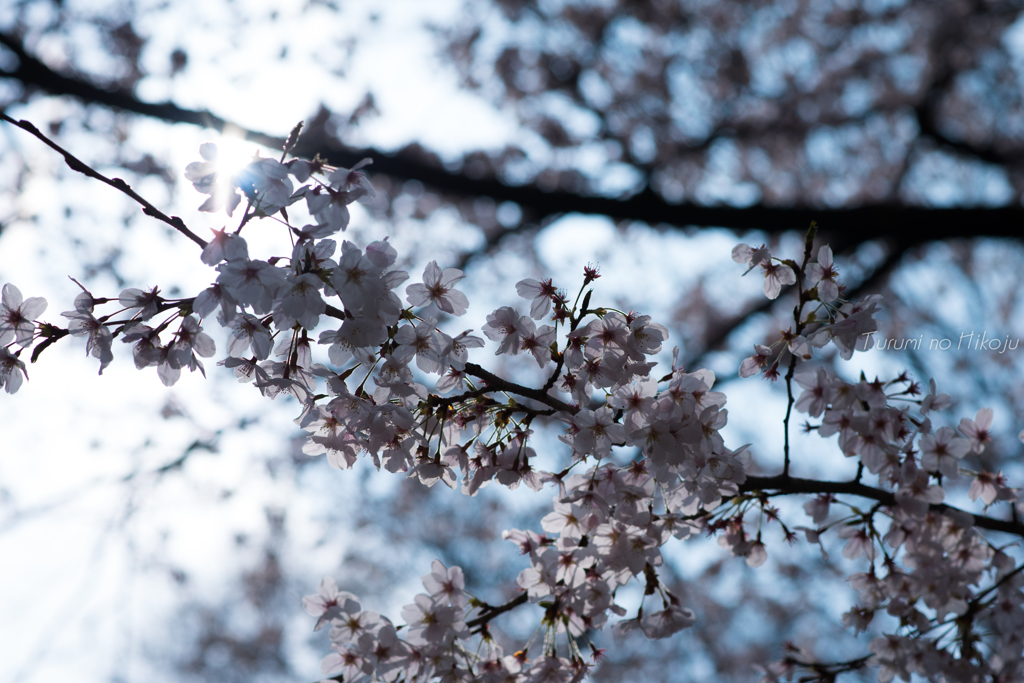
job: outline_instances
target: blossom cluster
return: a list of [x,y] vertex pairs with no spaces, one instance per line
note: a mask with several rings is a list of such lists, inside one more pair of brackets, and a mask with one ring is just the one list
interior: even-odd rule
[[[950,406],[950,396],[938,393],[933,379],[926,394],[904,374],[892,380],[846,382],[825,366],[805,367],[806,353],[832,341],[843,358],[870,347],[869,341],[857,346],[857,338],[870,339],[877,298],[836,307],[833,288],[821,295],[828,273],[836,274],[830,250],[822,246],[817,263],[806,267],[806,283],[817,287],[801,293],[795,329],[783,333],[776,346],[791,353],[791,378],[803,390],[792,407],[821,422],[805,426],[825,438],[835,437],[844,456],[857,459],[860,470],[853,485],[860,485],[863,469],[877,476],[881,493],[891,491],[891,504],[887,495],[867,512],[851,506],[852,514],[831,518],[838,498],[825,492],[803,506],[816,527],[798,527],[811,543],[821,543],[821,537],[834,527],[845,542],[844,557],[868,561],[868,571],[852,574],[847,581],[859,592],[859,602],[843,616],[843,623],[857,632],[866,631],[879,610],[894,618],[897,628],[870,641],[867,663],[879,667],[879,681],[886,683],[896,677],[908,682],[914,674],[933,681],[1017,680],[1024,672],[1024,641],[1020,634],[1024,619],[1024,578],[1010,556],[979,533],[976,515],[943,505],[947,485],[966,475],[973,479],[968,496],[989,506],[998,501],[1017,502],[1018,491],[1007,486],[1002,474],[963,471],[960,463],[969,453],[980,454],[992,439],[993,410],[982,407],[973,418],[961,418],[958,428],[932,426],[931,414]],[[802,652],[765,667],[765,682],[791,677],[801,665],[825,677],[827,671]],[[777,378],[779,358],[772,362],[773,349],[758,345],[753,356],[744,361],[740,373],[746,377],[767,366],[766,377]],[[816,318],[821,309],[827,311],[827,321]],[[814,309],[802,320],[805,303]],[[766,269],[766,281],[776,275]],[[1019,502],[1014,515],[1024,512]]]
[[[658,577],[664,543],[707,534],[755,568],[769,558],[763,520],[779,522],[787,539],[821,544],[834,529],[848,559],[869,564],[848,579],[861,595],[843,622],[860,633],[882,609],[898,624],[868,645],[882,682],[915,674],[934,680],[1010,680],[1023,672],[1021,569],[977,528],[983,517],[944,506],[946,485],[971,477],[970,498],[988,505],[1018,500],[1000,473],[964,472],[960,462],[990,441],[993,412],[985,408],[959,425],[932,427],[932,414],[951,403],[932,381],[926,395],[907,377],[846,382],[824,361],[871,349],[881,297],[846,301],[830,247],[812,248],[814,229],[808,233],[802,262],[774,257],[766,246],[738,245],[732,259],[764,274],[763,293],[773,300],[795,285],[794,324],[742,362],[739,372],[802,387],[790,406],[819,422],[806,427],[836,441],[843,455],[858,462],[858,478],[848,483],[823,482],[804,508],[815,526],[789,528],[763,491],[792,492],[788,440],[780,477],[753,478],[748,448],[729,449],[720,433],[729,416],[712,372],[679,367],[656,371],[669,331],[646,315],[590,305],[599,271],[588,266],[575,299],[550,280],[523,279],[515,287],[530,313],[508,304],[491,312],[479,333],[444,331],[471,306],[459,284],[465,273],[430,262],[414,283],[386,238],[364,246],[334,239],[350,222],[349,205],[375,197],[362,162],[349,170],[316,161],[256,158],[240,174],[223,174],[215,145],[205,144],[185,175],[207,199],[200,210],[233,214],[245,203],[238,229],[215,230],[200,259],[216,270],[215,281],[193,298],[167,299],[158,290],[125,289],[117,298],[96,297],[82,286],[65,328],[37,321],[47,303],[5,284],[0,312],[0,382],[12,394],[27,376],[20,354],[36,343],[32,358],[64,335],[81,336],[103,370],[113,359],[116,338],[130,345],[137,368],[155,367],[162,383],[175,384],[184,368],[201,371],[217,349],[202,327],[213,321],[230,329],[223,366],[270,398],[287,393],[303,406],[296,423],[308,434],[303,450],[345,470],[364,457],[377,467],[432,485],[439,481],[471,497],[489,484],[556,490],[552,508],[536,530],[505,530],[529,563],[518,575],[519,599],[498,607],[468,595],[462,570],[436,562],[423,580],[426,591],[402,610],[403,626],[369,610],[328,577],[304,603],[318,630],[330,624],[331,652],[321,661],[322,674],[348,680],[409,680],[565,681],[585,678],[597,657],[584,658],[580,643],[610,623],[662,639],[694,625],[698,617]],[[488,622],[522,603],[542,606],[543,643],[506,655],[488,634]],[[496,355],[522,356],[547,378],[540,387],[522,386],[470,362],[470,350],[486,347],[489,339]],[[288,257],[252,258],[242,231],[261,219],[284,228],[293,243]],[[531,441],[534,424],[560,424],[566,451],[560,471],[540,471]],[[764,667],[766,680],[790,676],[801,667],[822,680],[842,671],[793,653]],[[634,616],[615,603],[617,591],[634,581],[644,584],[644,599]],[[878,503],[865,512],[837,496],[872,498]],[[115,313],[97,314],[97,306],[121,306]],[[309,223],[292,224],[303,207]],[[865,469],[878,485],[864,483]]]
[[419,595],[401,611],[407,625],[401,636],[391,621],[377,612],[363,610],[357,596],[340,590],[331,577],[324,577],[317,594],[307,596],[302,600],[306,611],[317,618],[316,631],[330,622],[331,653],[321,661],[321,673],[330,676],[341,675],[343,680],[395,680],[402,674],[409,680],[430,680],[437,677],[457,680],[477,667],[484,672],[515,664],[512,657],[502,659],[500,647],[489,642],[490,657],[482,662],[461,645],[471,636],[464,619],[469,603],[461,567],[446,568],[440,561],[434,560],[431,572],[421,577],[428,593]]

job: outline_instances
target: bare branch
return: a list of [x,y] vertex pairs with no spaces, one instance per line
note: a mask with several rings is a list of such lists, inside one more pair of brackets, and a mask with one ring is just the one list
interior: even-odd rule
[[62,155],[67,165],[73,170],[100,181],[122,192],[141,205],[145,214],[161,220],[203,248],[207,247],[207,242],[194,233],[186,226],[181,218],[176,216],[168,216],[158,209],[147,200],[139,195],[123,180],[119,178],[109,178],[89,166],[40,132],[32,123],[22,120],[15,120],[0,111],[0,118],[30,133]]

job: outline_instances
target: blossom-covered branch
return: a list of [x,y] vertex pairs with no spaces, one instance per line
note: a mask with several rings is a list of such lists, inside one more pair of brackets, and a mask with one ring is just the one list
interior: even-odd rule
[[[879,627],[867,657],[831,664],[791,652],[762,668],[770,681],[799,669],[819,681],[868,665],[878,666],[882,682],[914,673],[935,680],[998,678],[1024,669],[1021,644],[1010,625],[1024,623],[1022,580],[1008,551],[982,536],[982,529],[1024,536],[1021,524],[944,505],[947,488],[969,479],[968,497],[987,506],[1021,504],[1001,473],[964,471],[960,461],[991,442],[992,410],[984,409],[952,426],[933,427],[932,417],[951,403],[932,380],[927,394],[905,374],[888,380],[846,382],[826,362],[872,348],[880,297],[846,301],[831,250],[808,233],[801,261],[774,256],[766,246],[737,245],[732,258],[763,277],[763,292],[772,300],[796,284],[793,324],[770,346],[757,345],[738,373],[774,380],[785,367],[787,405],[780,476],[750,477],[751,448],[725,445],[726,401],[709,370],[671,366],[657,368],[669,331],[646,315],[591,304],[599,272],[587,265],[575,301],[551,280],[519,280],[515,294],[529,303],[529,315],[508,304],[489,313],[481,332],[447,330],[472,304],[459,285],[465,273],[430,261],[418,281],[398,290],[411,275],[397,267],[400,254],[386,238],[363,245],[333,239],[350,224],[349,205],[375,196],[362,162],[345,169],[299,158],[255,158],[241,173],[224,174],[215,144],[205,143],[184,174],[205,198],[200,210],[244,215],[236,231],[216,230],[199,258],[216,271],[210,286],[192,298],[165,299],[157,286],[95,297],[84,285],[67,317],[67,334],[82,337],[102,369],[114,360],[114,339],[130,344],[137,368],[155,367],[161,382],[174,385],[185,368],[198,371],[217,350],[202,326],[215,323],[230,328],[223,366],[268,398],[289,394],[303,407],[295,423],[308,434],[303,451],[346,470],[363,460],[431,487],[439,481],[471,498],[488,485],[554,490],[552,507],[535,529],[506,529],[502,535],[525,557],[514,598],[495,607],[468,593],[462,569],[435,561],[399,626],[326,578],[303,602],[318,630],[330,624],[330,652],[321,662],[322,674],[353,680],[582,680],[601,657],[591,638],[609,624],[660,640],[695,625],[698,615],[659,578],[665,543],[708,535],[753,568],[765,564],[771,550],[768,524],[778,522],[784,540],[809,542],[844,541],[843,556],[866,565],[848,578],[860,596],[842,620],[857,632],[868,630],[878,609],[898,618],[898,628]],[[39,320],[46,303],[6,284],[0,316],[0,378],[10,394],[20,388],[26,370],[18,355],[35,345],[34,355],[63,336],[64,329]],[[794,410],[821,421],[806,428],[836,442],[835,456],[856,459],[858,476],[848,483],[805,479],[791,475],[788,424]],[[512,608],[535,604],[539,635],[507,655],[485,626]],[[470,359],[470,351],[488,345],[510,363],[537,363],[540,388],[504,379]],[[260,219],[292,245],[289,256],[252,259],[242,229]],[[555,471],[538,470],[533,429],[560,429]],[[769,502],[776,495],[814,494],[803,506],[814,527],[797,526]],[[622,588],[635,582],[643,586],[643,599],[632,616],[616,600]],[[876,501],[867,511],[837,499],[847,494]]]
[[[769,477],[748,476],[740,489],[742,493],[763,492],[775,492],[770,495],[793,495],[800,494],[829,495],[846,494],[874,500],[888,507],[898,507],[899,503],[894,493],[883,489],[869,486],[857,481],[834,481],[807,479],[781,475]],[[1010,534],[1024,538],[1024,523],[1016,519],[1004,520],[965,511],[942,502],[928,505],[930,511],[940,514],[952,513],[969,516],[974,527]]]

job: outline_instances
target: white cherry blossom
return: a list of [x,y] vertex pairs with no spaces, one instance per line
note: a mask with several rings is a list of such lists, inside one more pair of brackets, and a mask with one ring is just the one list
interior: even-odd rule
[[823,245],[818,252],[817,262],[808,264],[806,271],[807,285],[812,287],[816,285],[819,300],[823,303],[830,303],[839,297],[839,288],[837,280],[838,274],[834,264],[832,250],[828,245]]
[[429,303],[434,303],[439,310],[456,316],[460,316],[466,313],[469,303],[465,294],[458,290],[454,289],[454,285],[465,277],[463,271],[453,268],[446,268],[442,271],[435,261],[431,261],[426,267],[423,276],[423,283],[410,285],[406,290],[409,303],[413,306],[423,306]]
[[19,360],[18,357],[12,354],[5,347],[0,347],[0,383],[8,394],[16,393],[21,386],[23,382],[27,377],[26,367],[23,361]]
[[7,345],[13,339],[19,346],[26,347],[31,345],[35,329],[34,319],[38,318],[45,310],[47,306],[46,300],[41,297],[32,297],[23,300],[20,290],[12,284],[8,283],[3,286],[0,304],[0,346]]

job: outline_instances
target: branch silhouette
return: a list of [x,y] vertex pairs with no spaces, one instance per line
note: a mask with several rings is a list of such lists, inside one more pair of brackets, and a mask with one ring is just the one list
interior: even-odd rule
[[100,173],[83,162],[39,131],[32,123],[22,120],[15,120],[0,111],[0,119],[28,132],[62,155],[67,165],[73,170],[100,181],[120,191],[141,205],[145,214],[162,221],[187,237],[201,247],[206,248],[207,242],[191,231],[179,216],[168,216],[143,197],[139,195],[121,178],[110,178]]
[[[740,231],[757,230],[775,234],[802,228],[815,219],[824,231],[849,240],[849,246],[884,237],[895,238],[902,244],[974,236],[1020,238],[1024,211],[1020,206],[935,208],[888,203],[841,208],[805,206],[772,206],[761,204],[740,206],[669,202],[649,188],[624,198],[577,193],[564,190],[546,190],[531,184],[513,185],[492,177],[478,177],[425,160],[411,151],[388,152],[374,148],[352,149],[330,135],[303,135],[293,152],[298,156],[310,156],[317,152],[332,165],[350,167],[367,156],[374,158],[374,172],[406,180],[416,180],[445,195],[465,198],[488,197],[499,203],[508,201],[519,205],[527,222],[536,223],[544,219],[570,213],[607,216],[612,219],[678,227],[717,227]],[[0,69],[0,78],[15,79],[30,88],[37,88],[54,95],[70,95],[88,104],[97,104],[171,122],[203,126],[221,132],[231,129],[250,141],[281,150],[286,138],[244,128],[206,110],[190,110],[171,103],[146,103],[125,89],[105,89],[83,79],[61,75],[27,52],[18,37],[0,31],[0,42],[15,54],[19,63],[14,69]]]

